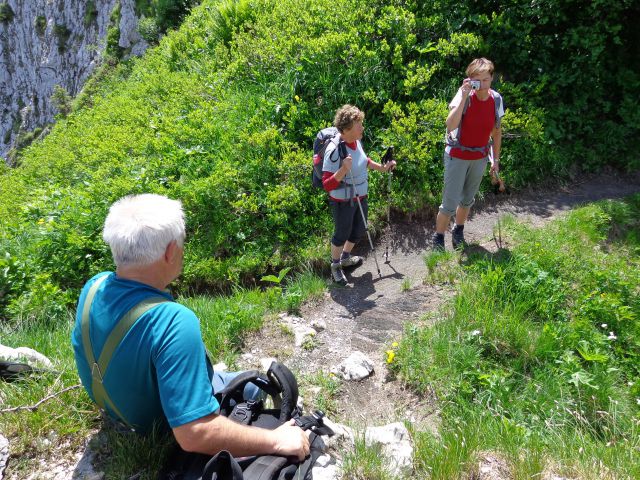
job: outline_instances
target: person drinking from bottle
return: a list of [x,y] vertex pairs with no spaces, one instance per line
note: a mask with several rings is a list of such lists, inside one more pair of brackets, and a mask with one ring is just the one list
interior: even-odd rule
[[[391,161],[383,165],[372,160],[366,155],[361,143],[364,130],[364,113],[355,106],[347,104],[338,109],[334,118],[334,125],[339,133],[339,138],[329,144],[325,152],[323,162],[323,188],[328,192],[334,223],[334,231],[331,241],[331,269],[333,282],[346,286],[347,279],[342,268],[359,266],[362,262],[362,257],[350,254],[356,242],[365,234],[368,209],[367,195],[368,191],[368,168],[386,173],[396,167],[396,161]],[[362,207],[361,212],[358,204],[358,199]]]
[[501,118],[505,115],[501,95],[490,88],[493,78],[494,64],[485,58],[479,58],[474,60],[467,66],[465,79],[449,106],[449,113],[446,120],[447,136],[447,144],[444,155],[444,184],[443,195],[436,221],[436,230],[432,239],[433,249],[441,251],[445,249],[444,235],[451,218],[455,214],[455,222],[452,232],[452,242],[453,248],[463,247],[465,243],[464,234],[464,225],[479,188],[487,162],[491,158],[491,174],[498,174],[501,149]]

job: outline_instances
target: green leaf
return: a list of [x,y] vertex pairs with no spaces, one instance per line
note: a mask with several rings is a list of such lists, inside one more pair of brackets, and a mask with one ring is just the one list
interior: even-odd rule
[[579,342],[580,346],[576,349],[580,354],[584,360],[604,363],[608,360],[608,356],[597,351],[597,349],[593,351],[589,351],[590,346],[587,341],[583,340]]
[[270,282],[272,282],[278,284],[281,282],[281,279],[273,275],[266,275],[261,278],[261,281]]

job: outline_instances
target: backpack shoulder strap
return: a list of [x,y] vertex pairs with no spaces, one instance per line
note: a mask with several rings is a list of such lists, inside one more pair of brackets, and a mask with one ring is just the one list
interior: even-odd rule
[[89,312],[98,288],[109,275],[104,275],[95,281],[89,290],[84,302],[81,321],[82,338],[85,355],[91,370],[92,380],[92,391],[96,403],[103,409],[107,406],[127,425],[132,427],[110,398],[104,387],[103,380],[106,375],[112,355],[124,337],[136,321],[145,313],[152,308],[169,300],[163,297],[150,297],[140,302],[123,315],[109,335],[96,362],[90,335],[89,322]]
[[500,125],[501,120],[500,113],[503,107],[502,106],[502,99],[501,95],[497,92],[491,89],[490,88],[490,93],[492,96],[494,100],[495,112],[495,124],[496,126]]
[[267,376],[272,383],[277,385],[281,394],[280,417],[281,422],[287,421],[297,414],[296,410],[299,393],[297,381],[294,374],[282,363],[274,361],[271,364],[267,372]]
[[[225,450],[221,451],[212,458],[207,463],[202,473],[201,480],[244,480],[244,476],[241,467],[233,456],[228,451]],[[184,478],[182,477],[174,477],[177,478]]]
[[279,478],[280,471],[287,465],[288,461],[286,457],[271,455],[263,455],[257,457],[243,472],[243,480],[275,480]]
[[332,143],[336,145],[336,149],[333,151],[338,152],[338,158],[335,160],[332,158],[329,159],[333,162],[340,160],[341,161],[342,160],[340,157],[337,146],[339,145],[341,138],[340,132],[339,134],[338,132],[335,136],[329,139],[325,142],[320,150],[319,154],[322,159],[324,159],[324,156],[329,145],[330,144]]

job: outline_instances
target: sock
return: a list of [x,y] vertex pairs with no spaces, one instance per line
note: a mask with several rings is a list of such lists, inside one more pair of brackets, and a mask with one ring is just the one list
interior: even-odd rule
[[344,260],[350,257],[352,255],[348,252],[344,252],[344,251],[341,253],[340,260]]
[[463,232],[464,228],[464,224],[462,225],[460,225],[454,224],[453,232],[454,230],[456,233],[461,232]]
[[444,233],[437,233],[436,231],[435,236],[440,239],[444,239]]
[[336,264],[340,263],[340,259],[332,259],[332,264]]

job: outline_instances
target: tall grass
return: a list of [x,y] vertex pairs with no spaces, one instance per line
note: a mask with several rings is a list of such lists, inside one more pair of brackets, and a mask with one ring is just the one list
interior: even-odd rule
[[638,458],[640,409],[640,245],[638,237],[640,194],[623,201],[602,202],[581,208],[539,230],[512,222],[509,232],[516,246],[499,260],[476,259],[467,265],[456,296],[445,311],[445,319],[430,327],[409,327],[397,353],[399,373],[419,391],[434,392],[443,404],[444,420],[440,440],[424,433],[417,436],[425,446],[418,450],[419,465],[432,478],[456,478],[469,469],[483,450],[495,450],[506,457],[515,478],[531,478],[549,468],[572,472],[582,478],[637,478],[640,473]]

